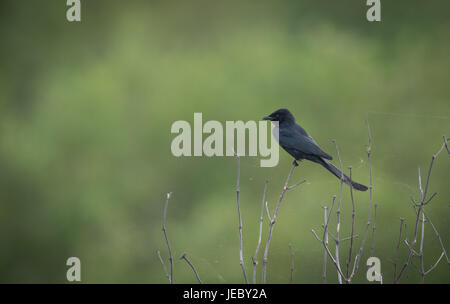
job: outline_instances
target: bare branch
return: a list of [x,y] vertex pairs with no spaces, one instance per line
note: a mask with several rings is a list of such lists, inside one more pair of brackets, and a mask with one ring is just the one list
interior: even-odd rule
[[182,253],[184,254],[179,258],[185,260],[187,263],[192,269],[199,283],[202,284],[202,281],[201,281],[195,268],[193,265],[188,259],[186,255],[186,253]]
[[305,180],[303,180],[295,184],[288,187],[288,190],[290,190],[304,183],[305,182],[307,181]]
[[159,250],[157,250],[157,254],[160,261],[163,267],[163,268],[165,275],[169,281],[169,284],[171,280],[167,270],[166,264],[164,262],[162,258]]
[[[296,166],[298,166],[297,162],[294,160],[290,171],[285,183],[282,191],[272,218],[270,221],[269,231],[264,253],[262,272],[262,283],[266,283],[267,268],[268,254],[272,235],[275,222],[278,215],[279,210],[280,206],[285,194],[289,188],[288,187],[289,181],[291,177]],[[268,207],[267,209],[268,214],[269,216]]]
[[431,202],[431,201],[437,194],[437,192],[433,193],[429,199],[423,204],[426,205]]
[[444,148],[447,150],[448,154],[450,154],[450,150],[448,146],[448,141],[450,141],[450,138],[448,138],[445,136],[443,136],[443,141],[444,141],[441,147],[433,156],[435,158],[442,152]]
[[342,277],[340,278],[345,278],[345,281],[347,281],[347,277],[346,279],[345,276],[342,271],[339,262],[333,256],[326,243],[325,242],[325,236],[328,232],[328,226],[331,214],[336,200],[336,196],[333,196],[333,200],[331,205],[330,210],[327,217],[327,220],[324,227],[324,233],[321,241],[329,257],[332,261],[337,270],[338,274]]
[[337,261],[332,254],[329,248],[327,243],[325,242],[326,236],[328,232],[328,227],[330,216],[334,206],[336,200],[336,196],[334,194],[333,199],[329,213],[328,212],[327,218],[325,222],[323,235],[321,240],[317,235],[313,228],[312,231],[313,234],[319,242],[321,242],[328,256],[331,260],[336,268],[338,272],[341,277],[345,278],[345,281],[347,281],[344,274],[343,273],[340,266]]
[[[339,255],[339,248],[340,242],[339,238],[340,234],[340,224],[341,226],[340,217],[340,200],[337,207],[336,216],[337,214],[337,225],[335,243],[335,257],[337,265],[340,268]],[[338,275],[338,280],[341,285],[342,283],[342,277],[340,273],[341,272],[341,268],[340,270],[339,268]],[[341,190],[342,188],[342,181],[341,183]]]
[[419,170],[419,189],[421,198],[418,206],[418,210],[416,215],[416,219],[415,226],[412,243],[409,246],[408,244],[409,250],[406,260],[401,269],[394,283],[398,283],[404,271],[408,266],[410,262],[413,255],[417,253],[413,250],[417,242],[418,230],[420,220],[420,216],[421,212],[424,212],[424,206],[426,202],[429,203],[434,195],[429,199],[427,201],[427,195],[429,186],[430,178],[433,166],[435,160],[438,156],[443,150],[445,147],[449,152],[447,144],[448,140],[444,135],[444,142],[438,151],[432,156],[428,171],[426,183],[424,189],[422,189],[422,184],[421,180],[420,167]]
[[429,274],[432,270],[434,270],[441,260],[443,256],[444,257],[445,256],[445,252],[442,252],[440,256],[437,261],[436,261],[434,265],[432,265],[430,269],[422,274],[424,275],[424,276]]
[[257,258],[262,238],[262,230],[263,220],[264,208],[268,183],[268,181],[265,182],[265,183],[262,201],[260,216],[259,235],[257,246],[255,252],[255,253],[252,259],[253,265],[253,284],[256,284],[256,267],[258,263]]
[[[345,241],[347,241],[353,238],[354,239],[358,238],[360,236],[356,234],[352,237],[353,236],[344,237],[346,238],[342,238],[338,241],[341,243]],[[330,231],[327,231],[327,235],[330,237],[336,242],[337,239],[336,238]],[[321,228],[324,229],[324,224],[323,225],[322,223]]]
[[322,241],[318,236],[314,229],[311,230],[316,239],[320,242],[322,242]]
[[[325,249],[324,251],[324,256],[323,271],[322,278],[324,285],[326,282],[326,278],[327,260],[327,253]],[[327,206],[324,206],[324,227],[327,222]],[[325,246],[328,247],[328,233],[326,233],[325,232],[324,237]]]
[[372,226],[372,243],[370,251],[370,256],[373,256],[374,252],[375,244],[375,240],[376,222],[377,208],[377,204],[374,204],[374,218]]
[[373,180],[372,167],[371,158],[372,144],[372,140],[370,126],[368,120],[366,120],[366,123],[368,131],[368,140],[367,153],[369,168],[369,199],[368,218],[365,230],[363,236],[359,251],[355,258],[353,268],[352,274],[350,275],[349,280],[351,280],[358,271],[360,261],[365,244],[370,224],[371,213],[373,198]]
[[270,212],[268,208],[268,203],[266,200],[265,205],[265,207],[268,219],[269,219],[269,224],[272,220],[272,216],[271,218]]
[[[340,269],[339,254],[339,248],[340,240],[339,242],[340,228],[340,209],[342,200],[343,186],[344,177],[342,161],[340,155],[336,140],[332,140],[332,141],[335,146],[336,152],[337,154],[341,172],[340,185],[340,190],[336,213],[337,217],[337,226],[335,242],[336,247],[335,248],[335,256],[337,264]],[[339,272],[338,270],[338,280],[341,285],[342,283],[342,277]],[[351,184],[350,182],[350,187],[352,187]]]
[[398,241],[397,243],[395,257],[393,262],[394,264],[394,282],[397,276],[397,272],[398,256],[400,246],[402,237],[402,231],[405,218],[400,218],[400,229]]
[[167,212],[168,203],[172,193],[171,192],[166,194],[166,200],[163,215],[162,229],[165,239],[168,249],[169,254],[170,268],[171,269],[170,274],[170,279],[169,277],[170,284],[173,284],[173,258],[171,249],[167,235],[166,227],[165,227]]
[[443,136],[445,149],[447,150],[448,154],[450,154],[450,151],[448,146],[448,142],[450,139],[450,138],[446,138],[446,136]]
[[290,255],[290,283],[293,283],[294,265],[294,251],[293,253],[292,243],[289,243]]
[[420,248],[419,254],[420,262],[420,267],[421,281],[422,285],[424,283],[425,275],[424,265],[423,254],[423,247],[424,237],[425,221],[425,217],[423,212],[422,214],[422,221],[421,219],[422,225],[421,235]]
[[447,264],[449,264],[450,266],[450,260],[447,254],[447,252],[443,244],[442,238],[441,237],[435,226],[434,226],[432,222],[425,212],[423,212],[428,223],[429,223],[433,230],[435,234],[438,239],[443,253],[446,258]]
[[[354,237],[354,231],[355,215],[356,215],[354,199],[353,192],[353,188],[351,184],[350,185],[350,191],[352,206],[352,216],[351,233],[350,240],[349,253],[347,262],[346,267],[346,276],[349,277],[349,271],[352,258],[353,241]],[[352,167],[349,167],[349,170],[350,180],[352,180]]]
[[240,208],[239,199],[240,187],[239,189],[240,173],[240,158],[238,154],[236,153],[235,155],[237,159],[237,175],[236,190],[237,206],[239,225],[238,229],[239,229],[240,250],[239,254],[240,258],[240,264],[243,274],[245,282],[246,283],[248,283],[247,275],[246,275],[243,257],[243,247],[242,226],[242,221]]
[[359,236],[360,235],[356,234],[355,235],[344,238],[343,237],[340,241],[341,243],[345,241],[358,238]]
[[405,239],[404,242],[410,251],[411,251],[412,255],[417,256],[421,255],[420,254],[416,252],[413,248],[413,246],[409,243],[407,239]]

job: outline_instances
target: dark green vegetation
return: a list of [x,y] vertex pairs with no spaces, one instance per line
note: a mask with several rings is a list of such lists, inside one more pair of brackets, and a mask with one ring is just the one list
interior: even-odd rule
[[[242,282],[235,194],[236,162],[235,158],[174,158],[170,152],[170,126],[174,120],[192,120],[193,112],[203,112],[204,120],[256,120],[276,109],[287,106],[326,152],[336,158],[332,138],[338,142],[344,167],[352,165],[355,180],[367,185],[369,180],[365,147],[367,143],[366,116],[371,124],[374,198],[377,207],[377,225],[374,255],[380,257],[386,283],[392,280],[393,268],[389,260],[394,257],[401,216],[405,218],[410,236],[415,220],[409,196],[419,199],[417,167],[425,174],[432,154],[440,148],[443,134],[450,136],[450,1],[382,1],[382,23],[367,23],[365,1],[261,1],[245,4],[240,1],[172,1],[83,1],[81,25],[65,21],[65,1],[13,1],[0,2],[0,282],[65,282],[66,258],[77,255],[82,261],[82,282],[167,282],[155,250],[168,257],[161,229],[161,219],[166,192],[174,192],[168,207],[167,229],[175,259],[174,282],[197,282],[190,268],[179,257],[186,251],[204,283]],[[317,165],[304,162],[295,171],[291,182],[307,179],[307,183],[285,195],[274,231],[268,265],[268,282],[290,282],[289,241],[295,250],[294,282],[321,282],[323,249],[310,232],[323,222],[323,205],[330,205],[332,196],[339,193],[339,181]],[[244,257],[248,276],[258,237],[260,206],[265,180],[270,180],[267,193],[269,205],[274,208],[292,161],[286,153],[281,153],[280,164],[274,168],[259,168],[259,159],[241,157],[240,203],[243,223]],[[433,170],[429,193],[438,192],[427,212],[442,235],[444,243],[450,248],[450,222],[449,156],[441,154]],[[357,213],[356,233],[360,235],[367,219],[368,192],[354,193]],[[430,228],[425,228],[425,265],[431,266],[441,252]],[[351,206],[349,190],[344,188],[341,236],[350,235]],[[442,263],[425,281],[450,283],[450,268]],[[366,254],[356,281],[365,282]],[[336,272],[329,263],[329,282],[337,282]],[[420,276],[413,274],[409,282],[418,282]],[[268,231],[264,221],[263,241]],[[399,255],[406,256],[404,244]],[[346,254],[348,243],[341,250]]]

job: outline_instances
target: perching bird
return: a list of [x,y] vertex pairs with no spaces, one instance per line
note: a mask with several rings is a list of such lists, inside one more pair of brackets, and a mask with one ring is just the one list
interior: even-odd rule
[[314,140],[301,126],[297,124],[294,117],[288,109],[280,109],[263,118],[263,120],[278,121],[279,123],[279,137],[277,139],[281,147],[297,160],[301,160],[306,159],[320,164],[340,179],[343,177],[343,182],[344,182],[355,189],[361,191],[365,191],[369,188],[353,181],[327,160],[332,160],[331,156],[323,151]]

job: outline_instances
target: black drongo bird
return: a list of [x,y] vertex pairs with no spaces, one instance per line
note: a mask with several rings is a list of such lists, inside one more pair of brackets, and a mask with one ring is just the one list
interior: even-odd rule
[[294,117],[288,109],[280,109],[263,118],[263,120],[278,121],[279,123],[279,137],[277,139],[281,147],[297,160],[301,160],[306,159],[320,164],[340,179],[343,177],[343,181],[357,190],[361,191],[365,191],[369,188],[353,181],[327,160],[332,160],[332,157],[323,151],[321,149],[315,141],[301,126],[297,124]]

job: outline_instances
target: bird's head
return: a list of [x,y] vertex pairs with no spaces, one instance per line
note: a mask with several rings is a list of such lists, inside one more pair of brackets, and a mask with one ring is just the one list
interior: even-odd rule
[[282,109],[277,110],[270,114],[270,115],[263,117],[263,120],[276,121],[278,121],[280,124],[284,122],[295,122],[295,119],[291,112],[287,109],[282,108]]

